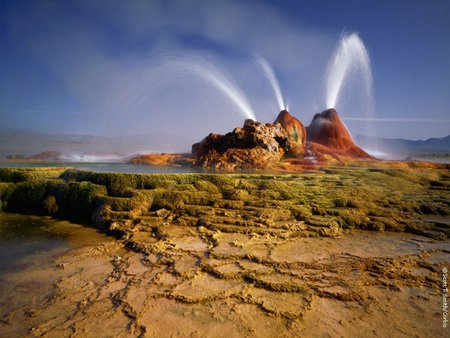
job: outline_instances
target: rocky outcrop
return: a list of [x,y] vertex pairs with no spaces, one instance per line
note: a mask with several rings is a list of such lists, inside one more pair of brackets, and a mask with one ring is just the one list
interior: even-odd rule
[[280,161],[285,152],[289,151],[291,147],[288,134],[282,127],[281,124],[264,124],[251,120],[246,120],[242,128],[236,128],[231,132],[224,135],[215,134],[211,133],[200,142],[192,145],[192,153],[195,158],[195,164],[209,168],[233,170],[234,169],[242,169],[267,168],[276,162]]
[[323,112],[315,115],[310,125],[306,128],[307,134],[307,141],[321,145],[323,147],[315,147],[329,153],[336,153],[344,156],[360,158],[374,158],[354,143],[350,134],[338,114],[334,109],[328,109]]
[[291,115],[287,110],[282,110],[279,114],[274,122],[275,123],[280,123],[283,128],[285,129],[288,134],[289,140],[293,145],[297,145],[303,146],[306,141],[306,130],[303,124],[296,118]]

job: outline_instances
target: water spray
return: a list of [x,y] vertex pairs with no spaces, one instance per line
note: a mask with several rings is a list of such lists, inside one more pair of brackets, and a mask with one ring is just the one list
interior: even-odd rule
[[287,103],[284,101],[279,83],[272,67],[268,61],[260,55],[255,55],[255,63],[263,72],[265,76],[269,81],[274,92],[278,107],[280,111],[287,110]]
[[373,82],[369,55],[362,41],[357,33],[353,33],[349,35],[344,34],[341,39],[330,61],[327,69],[326,84],[326,108],[336,108],[341,98],[342,89],[346,82],[355,76],[362,76],[364,89],[370,101],[372,97],[372,92]]
[[239,109],[243,116],[247,119],[256,120],[256,117],[251,106],[243,93],[238,86],[231,78],[226,76],[221,70],[210,63],[200,58],[184,57],[177,57],[165,62],[171,64],[175,64],[187,72],[199,77],[226,95]]

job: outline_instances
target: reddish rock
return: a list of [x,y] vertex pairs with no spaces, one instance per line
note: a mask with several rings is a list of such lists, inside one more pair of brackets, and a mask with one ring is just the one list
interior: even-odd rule
[[307,134],[307,141],[321,145],[323,146],[315,147],[317,151],[318,151],[330,154],[334,153],[343,156],[362,158],[374,158],[354,143],[350,134],[338,114],[334,109],[329,109],[315,115],[310,125],[306,128]]
[[224,135],[214,134],[210,134],[200,142],[192,145],[192,153],[196,159],[195,164],[200,165],[204,167],[230,169],[241,169],[266,168],[280,161],[285,152],[289,151],[291,147],[287,132],[282,128],[280,124],[264,124],[251,120],[246,120],[242,128],[236,128],[231,132]]
[[298,119],[293,117],[288,111],[284,110],[279,113],[274,123],[280,123],[283,128],[287,131],[290,142],[296,145],[304,145],[306,141],[306,130],[304,126]]
[[164,166],[174,166],[178,165],[182,166],[191,164],[192,160],[189,155],[183,154],[176,154],[159,153],[155,154],[142,154],[134,156],[129,160],[129,163],[136,164],[144,164]]
[[331,148],[340,149],[346,149],[355,145],[347,129],[334,109],[328,109],[321,113],[315,114],[315,115],[309,127],[307,127],[307,139],[309,141],[321,144]]

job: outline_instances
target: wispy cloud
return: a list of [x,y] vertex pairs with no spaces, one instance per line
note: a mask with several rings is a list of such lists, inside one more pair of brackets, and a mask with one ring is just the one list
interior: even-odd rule
[[[189,53],[212,62],[236,79],[254,108],[257,118],[266,122],[274,121],[278,111],[275,98],[268,83],[264,85],[255,80],[257,70],[248,65],[253,53],[258,52],[270,61],[280,79],[281,84],[290,100],[290,109],[308,121],[315,112],[312,105],[320,91],[323,69],[335,42],[333,33],[303,23],[290,21],[275,7],[264,2],[220,1],[137,1],[130,2],[114,1],[72,2],[67,5],[57,2],[34,2],[9,13],[7,23],[15,40],[20,46],[52,71],[49,77],[58,79],[69,97],[62,100],[61,107],[45,106],[45,102],[55,102],[50,93],[39,93],[50,97],[47,101],[28,96],[26,101],[36,104],[36,111],[29,111],[31,122],[44,112],[81,110],[90,112],[95,119],[85,119],[83,132],[98,133],[112,133],[128,131],[132,133],[152,132],[164,130],[176,133],[195,133],[201,137],[210,131],[224,132],[241,124],[242,118],[231,100],[189,76],[183,76],[184,69],[178,66],[176,78],[173,70],[159,62],[165,54]],[[49,120],[48,128],[59,128],[56,121]],[[25,109],[13,103],[13,111]],[[76,107],[62,106],[77,102]],[[15,91],[21,93],[20,82]]]
[[91,114],[91,112],[71,111],[58,111],[40,110],[22,110],[21,113],[27,114],[31,113],[34,114],[38,114],[57,115],[86,115]]

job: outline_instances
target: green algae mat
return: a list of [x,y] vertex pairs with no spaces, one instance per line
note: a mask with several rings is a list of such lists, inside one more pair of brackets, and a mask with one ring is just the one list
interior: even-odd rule
[[224,232],[266,234],[287,238],[298,236],[337,236],[349,229],[400,231],[412,232],[435,238],[447,238],[450,232],[448,227],[450,178],[449,170],[425,168],[392,169],[328,168],[304,173],[280,175],[252,174],[131,174],[86,172],[62,168],[0,168],[0,193],[2,210],[24,213],[53,216],[86,223],[108,230],[114,230],[124,233],[131,231],[158,232],[159,227],[169,223],[183,227],[200,227]]

